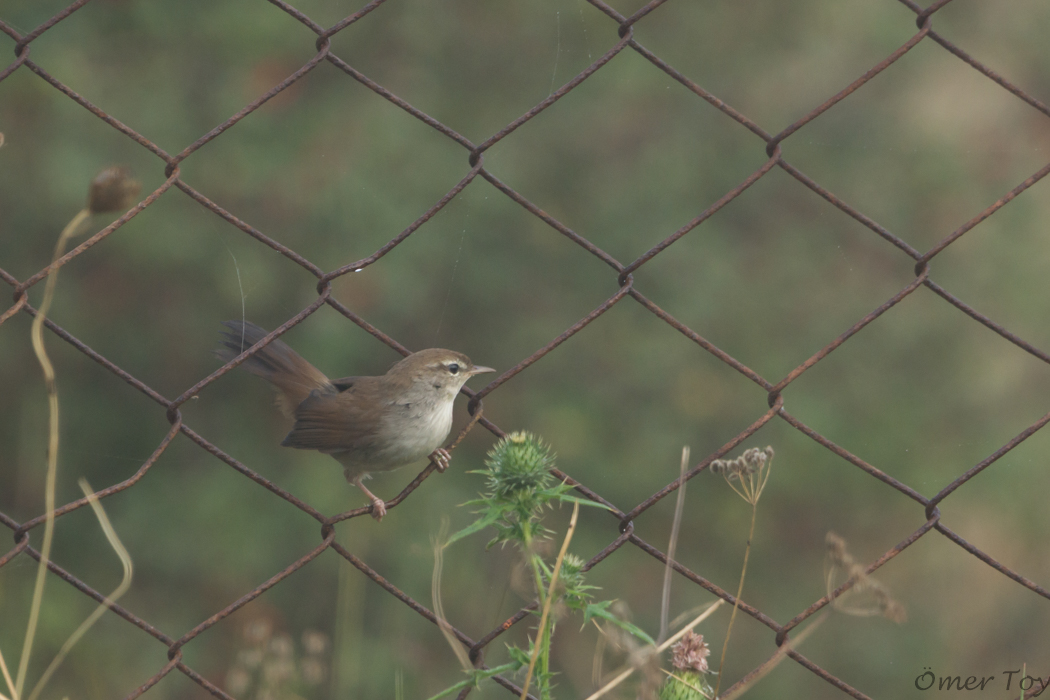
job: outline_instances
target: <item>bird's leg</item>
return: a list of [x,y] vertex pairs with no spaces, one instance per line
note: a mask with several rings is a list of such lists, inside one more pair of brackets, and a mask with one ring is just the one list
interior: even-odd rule
[[359,475],[352,478],[351,482],[359,488],[371,500],[373,508],[372,513],[372,517],[380,522],[387,511],[385,502],[372,493],[363,483],[364,475]]
[[451,457],[448,451],[443,448],[437,448],[430,456],[431,461],[435,464],[439,472],[444,473],[449,466]]

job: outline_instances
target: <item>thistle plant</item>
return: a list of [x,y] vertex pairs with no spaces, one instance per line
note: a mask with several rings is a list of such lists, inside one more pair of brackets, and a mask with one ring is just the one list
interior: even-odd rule
[[[551,472],[556,460],[548,445],[531,433],[515,432],[500,440],[487,455],[485,469],[471,472],[485,476],[487,488],[480,498],[465,504],[479,507],[476,513],[479,517],[474,523],[451,536],[445,546],[492,526],[497,533],[487,546],[512,544],[525,558],[537,596],[536,614],[540,615],[540,623],[528,651],[513,646],[508,649],[512,662],[500,668],[506,670],[531,669],[525,680],[526,689],[531,682],[543,700],[551,698],[553,673],[550,668],[551,639],[555,628],[555,618],[550,613],[556,602],[570,610],[582,613],[584,626],[593,618],[605,619],[652,645],[653,640],[641,629],[617,617],[608,608],[614,601],[593,602],[592,595],[597,588],[586,584],[583,559],[566,552],[575,524],[575,512],[557,559],[552,565],[543,558],[536,545],[551,538],[553,532],[542,525],[542,515],[556,504],[571,503],[578,509],[579,505],[605,507],[600,504],[570,496],[572,487],[565,482],[559,482]],[[485,673],[448,689],[431,700],[446,696],[454,690],[493,674]]]
[[[555,460],[549,446],[529,432],[515,432],[501,439],[487,454],[486,469],[469,472],[486,476],[488,490],[481,498],[469,502],[465,505],[482,506],[477,512],[481,517],[470,526],[452,535],[447,544],[491,526],[496,529],[496,536],[488,545],[512,543],[523,553],[531,552],[537,540],[546,540],[551,533],[539,523],[543,512],[557,503],[575,503],[580,500],[568,494],[573,488],[565,483],[558,483],[550,472]],[[535,580],[540,581],[537,569]]]
[[701,700],[714,697],[714,692],[706,678],[710,671],[707,658],[710,654],[710,650],[702,635],[690,631],[672,647],[672,665],[673,669],[661,687],[658,700]]

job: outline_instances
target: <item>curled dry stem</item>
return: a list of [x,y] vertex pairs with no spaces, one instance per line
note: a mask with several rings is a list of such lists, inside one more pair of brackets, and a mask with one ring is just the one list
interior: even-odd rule
[[[13,690],[13,700],[21,697],[38,623],[54,529],[55,492],[59,441],[59,407],[54,368],[44,346],[42,331],[43,324],[54,297],[58,268],[52,268],[47,277],[44,296],[31,327],[31,339],[34,352],[43,371],[49,406],[49,432],[45,489],[45,507],[47,515],[44,535],[26,632],[22,648],[16,680]],[[63,230],[56,244],[52,260],[52,264],[62,256],[67,244],[90,214],[90,210],[86,208],[77,213]]]
[[123,579],[117,587],[68,638],[40,678],[29,695],[27,700],[36,700],[48,681],[72,648],[95,623],[130,587],[132,581],[133,569],[131,558],[118,536],[93,490],[85,479],[81,478],[78,482],[88,501],[110,545],[120,559],[123,569]]
[[450,624],[445,617],[441,596],[441,580],[443,564],[443,553],[448,535],[449,521],[446,515],[442,520],[441,528],[437,537],[432,539],[432,546],[434,553],[434,566],[432,576],[432,603],[439,628],[464,670],[469,673],[475,669],[470,661],[468,653],[454,635]]

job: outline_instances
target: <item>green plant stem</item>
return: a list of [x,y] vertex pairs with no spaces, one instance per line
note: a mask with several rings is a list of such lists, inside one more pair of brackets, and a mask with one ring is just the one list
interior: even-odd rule
[[[527,695],[528,686],[534,670],[537,665],[539,675],[537,683],[541,699],[546,700],[549,696],[549,689],[547,679],[550,638],[548,627],[545,616],[541,621],[535,642],[533,655],[525,685],[523,696]],[[528,558],[532,571],[540,609],[545,612],[548,608],[547,603],[548,595],[543,586],[542,567],[542,558],[537,553],[530,553]],[[525,546],[530,549],[533,539],[530,525],[526,524],[524,531]]]
[[[549,668],[550,632],[548,625],[553,629],[553,621],[549,621],[550,612],[559,573],[576,526],[579,510],[579,502],[576,501],[567,531],[550,577],[550,583],[542,609],[539,630],[520,698],[522,700],[527,697],[529,685],[539,657],[543,658],[540,666],[541,676],[540,680],[541,698],[547,700],[550,696],[547,672]],[[538,590],[542,597],[542,584]]]
[[752,504],[752,514],[742,570],[729,625],[727,629],[726,635],[721,654],[718,673],[714,695],[717,699],[722,677],[722,673],[727,649],[732,629],[739,606],[740,599],[745,579],[751,545],[755,527],[757,508],[757,498]]
[[821,625],[828,616],[828,611],[826,610],[803,630],[783,643],[772,656],[727,690],[724,697],[714,696],[721,700],[733,700],[741,696],[777,666],[787,655],[790,651],[796,648]]
[[[550,626],[544,617],[540,624],[535,642],[533,657],[528,676],[526,680],[524,697],[527,693],[528,683],[535,666],[538,667],[538,684],[541,700],[547,700],[549,696],[549,686],[547,682],[549,666]],[[546,611],[548,594],[544,589],[542,573],[542,559],[537,553],[531,553],[528,558],[532,571],[539,604],[541,611]],[[524,529],[525,546],[530,549],[533,538],[531,528],[527,523]]]
[[[667,640],[655,647],[655,653],[661,653],[674,644],[697,625],[716,611],[726,601],[719,599],[707,607],[701,614]],[[640,667],[632,665],[608,683],[586,698],[586,700],[596,700],[609,692],[633,674]]]
[[529,558],[530,565],[532,570],[538,597],[538,602],[541,608],[545,602],[546,598],[542,580],[542,560],[538,554],[532,554]]
[[507,672],[513,672],[518,668],[516,664],[512,662],[487,670],[478,669],[472,675],[472,677],[453,685],[428,699],[429,700],[439,700],[465,688],[475,686],[482,680]]
[[[44,346],[42,331],[44,320],[53,300],[58,268],[52,268],[46,280],[44,297],[31,327],[31,338],[33,348],[44,375],[49,404],[49,427],[48,458],[45,488],[45,507],[47,516],[27,628],[20,659],[12,700],[19,700],[24,686],[28,665],[38,623],[54,529],[55,494],[59,440],[59,408],[54,369]],[[90,211],[85,207],[64,228],[55,246],[52,264],[61,257],[68,241],[90,215]]]
[[549,660],[554,622],[553,618],[548,616],[542,631],[542,647],[538,662],[540,677],[539,681],[541,700],[550,700],[550,662]]

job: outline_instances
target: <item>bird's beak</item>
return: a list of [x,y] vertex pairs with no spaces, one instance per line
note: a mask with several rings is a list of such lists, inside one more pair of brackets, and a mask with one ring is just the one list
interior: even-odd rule
[[492,368],[487,367],[483,366],[474,366],[470,371],[471,376],[482,373],[487,373],[497,371]]

